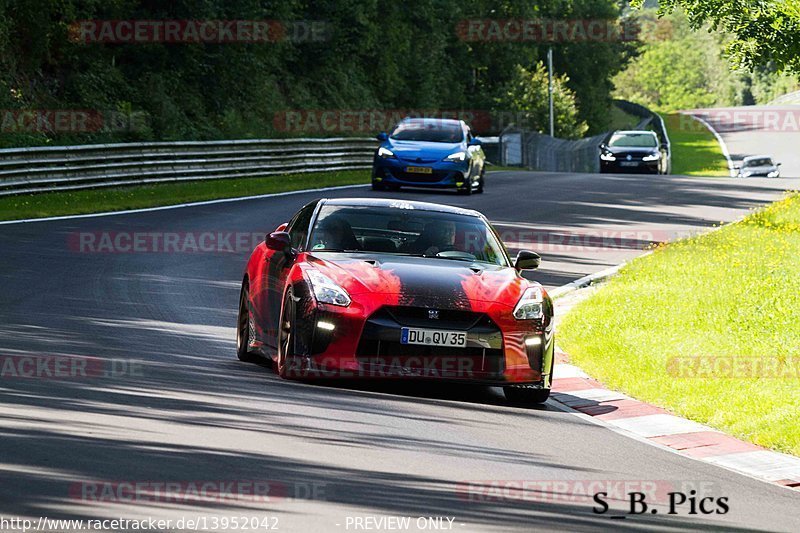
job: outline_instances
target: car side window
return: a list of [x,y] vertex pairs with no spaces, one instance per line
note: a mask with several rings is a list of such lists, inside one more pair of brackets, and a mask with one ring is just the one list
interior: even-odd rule
[[293,218],[288,227],[288,230],[293,248],[300,249],[304,244],[307,238],[309,225],[317,203],[315,202],[306,206]]

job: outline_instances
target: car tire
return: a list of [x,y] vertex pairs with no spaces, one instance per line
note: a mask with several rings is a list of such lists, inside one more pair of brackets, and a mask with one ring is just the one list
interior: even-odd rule
[[278,351],[276,369],[279,376],[284,379],[293,379],[297,377],[296,371],[298,370],[294,338],[296,325],[295,320],[295,312],[293,295],[293,291],[290,287],[286,292],[280,316],[278,331]]
[[484,193],[485,169],[486,168],[482,169],[479,178],[478,187],[476,191],[475,192],[479,194]]
[[255,330],[252,315],[249,309],[248,301],[249,299],[249,284],[246,278],[242,284],[240,295],[239,309],[237,317],[237,337],[236,341],[237,349],[237,356],[240,361],[247,362],[254,362],[258,360],[258,355],[250,351],[250,345],[255,337]]
[[550,395],[550,389],[546,389],[529,387],[509,386],[503,388],[505,397],[510,403],[517,404],[531,405],[532,404],[540,404],[546,402]]
[[462,187],[458,189],[458,193],[461,194],[469,196],[473,193],[472,183],[471,179]]
[[375,191],[383,191],[387,188],[384,184],[373,181],[372,184],[372,190]]

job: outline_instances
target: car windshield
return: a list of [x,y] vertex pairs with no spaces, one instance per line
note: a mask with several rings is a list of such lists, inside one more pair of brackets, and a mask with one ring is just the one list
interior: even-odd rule
[[451,143],[461,142],[463,139],[463,132],[459,123],[447,122],[436,120],[424,121],[418,120],[416,121],[408,121],[402,122],[396,126],[390,136],[394,140],[417,141]]
[[607,145],[614,147],[626,147],[649,148],[654,148],[658,146],[657,140],[655,136],[651,134],[632,134],[627,133],[623,134],[613,134]]
[[422,256],[509,266],[507,257],[502,246],[489,226],[480,217],[462,214],[389,207],[324,205],[321,209],[309,239],[310,251],[344,251],[382,253]]
[[754,159],[743,162],[745,167],[753,167],[772,166],[772,161],[768,158],[760,158],[758,159]]

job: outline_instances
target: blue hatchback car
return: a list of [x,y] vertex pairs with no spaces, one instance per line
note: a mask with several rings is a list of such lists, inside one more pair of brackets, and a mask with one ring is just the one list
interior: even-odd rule
[[463,120],[427,118],[405,118],[389,134],[381,133],[377,138],[381,143],[374,156],[372,179],[372,190],[398,189],[402,186],[448,188],[454,188],[464,194],[481,193],[484,189],[485,156],[479,140],[473,136],[469,127]]

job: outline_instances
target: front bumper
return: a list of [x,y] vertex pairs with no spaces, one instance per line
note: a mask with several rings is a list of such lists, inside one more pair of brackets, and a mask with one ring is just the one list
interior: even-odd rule
[[[298,343],[298,357],[295,363],[295,377],[305,379],[428,379],[497,385],[528,384],[544,388],[550,388],[554,353],[554,338],[551,303],[547,306],[550,311],[542,320],[518,321],[511,316],[511,310],[499,312],[476,312],[469,310],[440,310],[441,317],[437,320],[427,319],[427,308],[382,305],[371,309],[363,308],[355,299],[350,307],[344,308],[321,304],[298,318],[298,332],[308,335]],[[466,346],[456,348],[401,343],[401,330],[405,327],[466,332]]]
[[644,161],[640,159],[635,159],[628,161],[624,159],[620,159],[613,161],[607,161],[600,158],[600,167],[602,172],[631,173],[658,173],[660,166],[660,160],[650,161]]
[[[441,161],[430,163],[417,163],[400,159],[384,159],[376,156],[373,163],[372,179],[374,183],[388,185],[443,188],[456,188],[464,186],[465,176],[469,176],[469,162],[457,163]],[[422,173],[408,172],[409,167],[431,168],[431,173]]]

